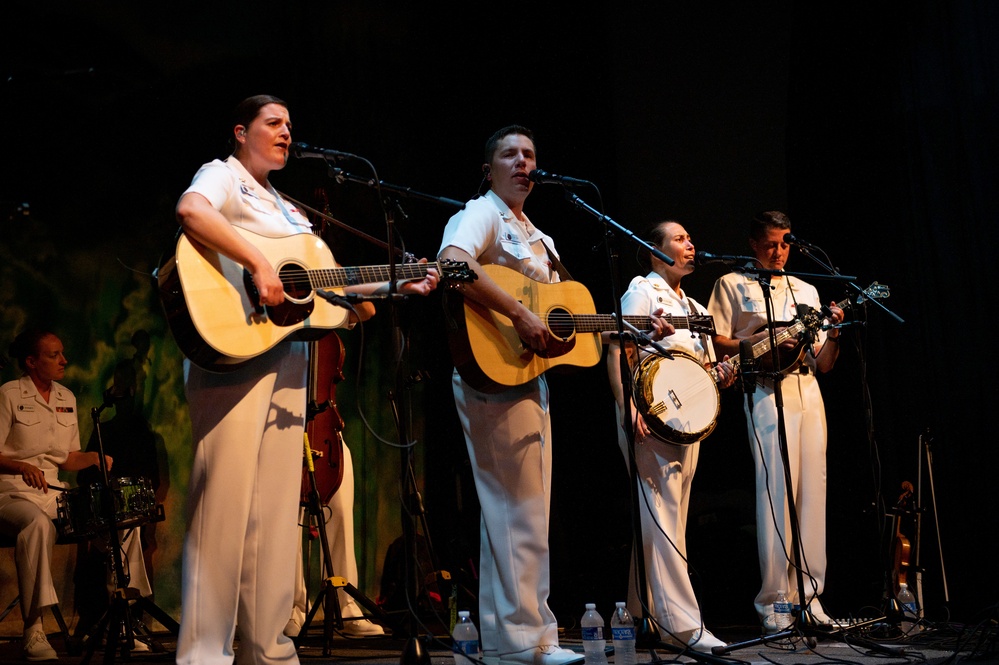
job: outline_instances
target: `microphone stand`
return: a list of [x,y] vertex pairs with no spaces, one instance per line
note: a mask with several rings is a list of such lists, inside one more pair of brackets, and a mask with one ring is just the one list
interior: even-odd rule
[[83,654],[81,665],[87,665],[100,642],[99,636],[107,629],[104,664],[113,663],[119,646],[124,659],[128,660],[134,647],[134,632],[132,623],[130,605],[133,600],[137,607],[147,612],[156,619],[174,635],[179,634],[179,624],[164,611],[134,588],[128,587],[129,577],[125,572],[121,554],[121,540],[118,527],[113,496],[111,492],[100,424],[100,413],[114,403],[107,394],[103,403],[91,411],[98,446],[99,466],[103,482],[99,488],[101,515],[108,532],[108,546],[111,554],[113,577],[115,589],[109,601],[109,607],[92,629],[85,634],[81,642]]
[[[624,346],[628,339],[637,337],[631,332],[626,332],[620,296],[618,255],[611,241],[616,232],[671,266],[675,263],[673,259],[608,216],[595,209],[567,188],[565,194],[567,200],[596,218],[605,228],[607,256],[614,316],[618,326],[617,334],[621,344],[620,367],[624,408],[624,415],[630,483],[631,520],[637,591],[641,599],[642,615],[636,619],[636,646],[648,650],[654,663],[662,662],[655,653],[656,649],[669,651],[675,654],[682,654],[699,662],[719,664],[728,664],[730,660],[663,641],[649,610],[650,604],[644,542],[641,525],[642,503],[639,488],[641,480],[635,456],[635,445],[634,424],[631,407],[633,388],[632,376]],[[669,351],[642,335],[642,342],[652,346],[667,357],[672,357]]]
[[[844,643],[857,644],[886,655],[899,656],[903,653],[901,649],[883,646],[873,641],[854,636],[848,640],[841,634],[846,628],[821,628],[807,606],[805,590],[799,524],[789,457],[782,390],[783,377],[776,335],[776,325],[771,290],[771,278],[776,275],[801,277],[808,276],[813,278],[849,282],[857,277],[838,275],[815,275],[750,267],[734,268],[740,272],[756,274],[764,297],[772,367],[769,377],[772,381],[777,420],[777,433],[785,483],[786,499],[791,539],[791,563],[795,572],[799,610],[792,610],[793,620],[789,627],[774,634],[746,641],[713,648],[712,653],[722,655],[741,648],[783,639],[799,634],[804,637],[809,647],[814,647],[818,636],[828,637],[839,636]],[[768,372],[759,371],[758,375],[765,376]]]
[[421,638],[416,610],[411,601],[418,595],[415,517],[421,519],[424,526],[424,538],[435,573],[443,580],[450,580],[450,574],[439,567],[426,525],[423,501],[417,488],[413,460],[414,444],[408,430],[409,416],[406,406],[408,401],[400,398],[407,383],[404,376],[404,355],[409,347],[409,341],[399,322],[399,313],[396,303],[397,289],[395,256],[402,252],[397,248],[394,209],[406,216],[396,199],[385,196],[384,191],[404,197],[446,204],[461,210],[465,204],[456,200],[433,196],[408,188],[385,183],[378,178],[362,178],[331,165],[329,171],[338,184],[349,182],[359,183],[376,189],[385,215],[386,241],[382,244],[389,254],[389,291],[387,299],[392,340],[394,369],[394,388],[389,391],[389,400],[396,426],[400,452],[400,482],[402,501],[402,527],[405,552],[404,574],[405,596],[410,603],[410,618],[409,635],[400,660],[401,665],[431,665],[431,659],[427,646],[428,638]]
[[[823,250],[817,247],[804,245],[799,243],[797,246],[801,253],[819,265],[827,271],[829,276],[834,276],[842,278],[842,276],[837,269],[821,259],[810,250],[815,249]],[[904,323],[904,320],[898,315],[890,310],[881,302],[879,298],[865,298],[864,302],[874,302],[899,323]],[[852,281],[846,280],[849,288],[863,298],[865,291]],[[827,277],[821,276],[820,279]]]

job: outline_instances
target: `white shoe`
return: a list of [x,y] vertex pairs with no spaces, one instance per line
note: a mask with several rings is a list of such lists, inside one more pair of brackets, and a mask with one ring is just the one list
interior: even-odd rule
[[41,630],[35,630],[24,636],[23,645],[23,649],[25,657],[28,661],[49,661],[58,659],[57,653],[47,640],[45,633]]
[[297,638],[301,632],[303,621],[296,616],[292,616],[288,621],[283,631],[284,635],[290,638]]
[[699,628],[692,631],[689,634],[685,633],[681,636],[686,638],[687,647],[696,651],[703,653],[711,653],[714,647],[725,647],[727,644],[713,635],[709,630]]
[[130,651],[133,653],[149,653],[151,650],[150,646],[145,642],[138,638],[133,636],[133,643],[134,645]]
[[556,645],[543,645],[538,647],[520,652],[502,655],[499,660],[499,665],[572,665],[584,662],[584,656],[571,650],[562,648]]
[[345,617],[344,628],[341,632],[347,637],[361,638],[366,637],[378,637],[386,635],[383,627],[365,618],[347,619]]
[[824,609],[819,600],[818,597],[813,597],[808,604],[808,609],[818,625],[825,626],[832,626],[835,622],[829,615],[825,613]]

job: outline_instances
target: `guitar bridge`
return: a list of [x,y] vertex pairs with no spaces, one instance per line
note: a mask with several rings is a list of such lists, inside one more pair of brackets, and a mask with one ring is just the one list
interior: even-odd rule
[[678,410],[681,408],[682,404],[674,390],[669,390],[668,394],[676,409]]

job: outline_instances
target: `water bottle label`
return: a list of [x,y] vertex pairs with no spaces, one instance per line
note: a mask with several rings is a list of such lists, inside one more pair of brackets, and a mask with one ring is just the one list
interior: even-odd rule
[[636,640],[635,629],[633,626],[623,626],[621,627],[612,627],[612,639],[617,641],[626,640]]
[[582,627],[582,640],[599,640],[604,639],[602,626],[592,626],[590,627]]
[[454,644],[456,650],[463,654],[474,658],[478,658],[480,653],[479,650],[479,644],[478,640],[462,640],[460,641],[455,641]]
[[791,603],[786,601],[784,602],[778,602],[780,601],[774,603],[774,613],[786,613],[790,614],[791,610]]
[[910,603],[905,603],[903,606],[905,611],[915,616],[918,612],[917,607],[915,601]]

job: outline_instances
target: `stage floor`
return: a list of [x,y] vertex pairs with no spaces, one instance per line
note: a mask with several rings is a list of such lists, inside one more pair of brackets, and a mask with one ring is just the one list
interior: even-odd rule
[[[947,625],[930,627],[907,639],[876,639],[870,632],[864,635],[848,632],[838,635],[818,637],[812,649],[800,638],[749,645],[734,650],[725,656],[698,659],[666,649],[639,651],[639,663],[674,662],[750,663],[754,665],[844,662],[863,665],[871,664],[968,662],[981,663],[999,663],[996,627],[985,633],[962,626]],[[316,623],[298,651],[301,662],[313,664],[362,665],[410,665],[412,658],[403,658],[404,651],[411,642],[395,637],[352,639],[336,636],[326,654],[324,649],[321,623]],[[132,652],[129,659],[136,662],[165,663],[174,661],[175,637],[168,633],[154,633],[154,650],[148,653]],[[718,637],[739,644],[760,637],[756,626],[728,626],[713,630]],[[427,638],[423,643],[431,665],[448,665],[453,662],[446,641]],[[23,663],[20,638],[5,638],[0,645],[0,663]],[[58,663],[65,665],[80,663],[83,655],[68,655],[60,633],[49,634],[50,641],[59,654]],[[562,646],[582,652],[578,631],[561,637]],[[96,650],[89,660],[94,663],[106,662],[104,650]],[[109,662],[127,662],[119,652]],[[869,643],[857,644],[853,636],[864,637]],[[886,648],[871,650],[871,642]],[[614,665],[612,653],[608,660]]]

